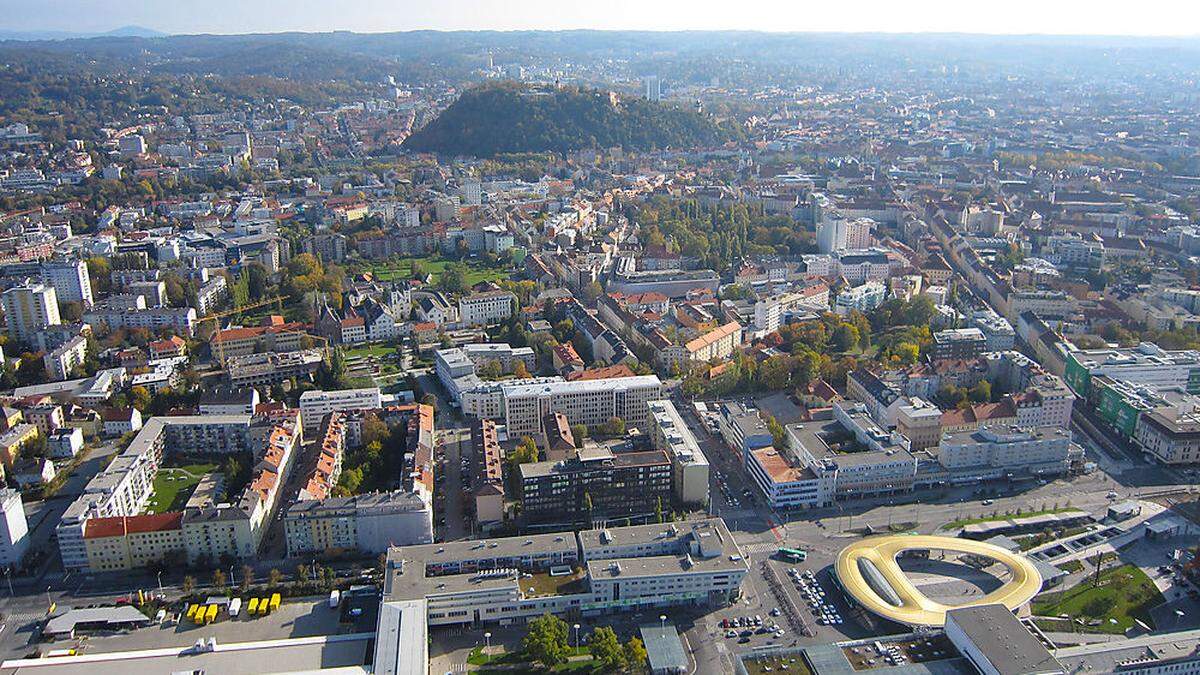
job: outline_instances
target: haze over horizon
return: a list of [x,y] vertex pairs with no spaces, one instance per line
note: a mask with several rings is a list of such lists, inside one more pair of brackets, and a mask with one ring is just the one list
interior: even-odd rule
[[339,3],[273,0],[249,3],[232,0],[213,0],[203,3],[156,3],[139,0],[53,0],[42,2],[0,0],[0,32],[56,32],[97,34],[132,25],[172,34],[216,33],[221,34],[348,31],[368,33],[416,30],[754,30],[770,32],[956,33],[1006,35],[1194,36],[1200,23],[1200,5],[1181,6],[1170,0],[1145,0],[1131,13],[1128,3],[1112,0],[1051,2],[1013,0],[1000,8],[981,3],[963,3],[950,0],[916,0],[902,4],[875,0],[853,0],[837,3],[787,2],[780,0],[753,0],[735,5],[726,2],[666,0],[653,4],[622,0],[601,4],[527,0],[516,4],[497,0],[453,0],[437,4],[411,1],[355,0]]

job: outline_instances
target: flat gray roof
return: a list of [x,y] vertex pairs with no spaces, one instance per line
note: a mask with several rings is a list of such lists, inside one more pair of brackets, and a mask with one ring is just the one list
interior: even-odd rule
[[1013,675],[1063,672],[1062,667],[1039,640],[1017,619],[1009,609],[999,603],[953,609],[947,612],[947,620],[957,626],[998,672]]
[[674,624],[648,624],[640,627],[641,638],[647,651],[651,672],[656,673],[673,670],[682,673],[687,671],[689,662]]
[[219,673],[223,675],[252,675],[314,671],[320,669],[350,668],[339,673],[364,673],[368,644],[375,633],[353,634],[289,639],[244,643],[218,644],[213,652],[193,653],[192,646],[127,652],[100,653],[50,659],[26,659],[5,661],[0,666],[0,673],[7,675],[36,673],[50,675],[94,675],[100,672],[120,672],[126,675],[161,675],[165,673],[188,672]]

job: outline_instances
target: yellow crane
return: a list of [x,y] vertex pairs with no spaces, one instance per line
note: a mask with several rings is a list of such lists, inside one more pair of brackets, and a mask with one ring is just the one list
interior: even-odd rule
[[[202,323],[213,320],[218,322],[214,334],[214,338],[221,330],[219,320],[225,317],[244,313],[248,311],[273,304],[277,304],[281,313],[283,296],[274,296],[232,309],[208,314],[197,321],[197,327]],[[218,363],[224,368],[226,362],[224,356],[224,345],[223,341],[216,341]],[[323,351],[327,354],[329,347],[329,340],[322,336],[306,333],[313,340],[321,342]]]

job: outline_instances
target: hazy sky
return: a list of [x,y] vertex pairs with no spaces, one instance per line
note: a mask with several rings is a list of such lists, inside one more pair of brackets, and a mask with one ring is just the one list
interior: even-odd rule
[[371,32],[423,29],[565,29],[576,28],[670,30],[693,29],[742,29],[774,31],[951,32],[1022,34],[1032,33],[1150,35],[1194,35],[1200,32],[1200,2],[1189,0],[685,0],[350,0],[0,0],[0,29],[99,32],[133,24],[171,33],[224,33],[345,30]]

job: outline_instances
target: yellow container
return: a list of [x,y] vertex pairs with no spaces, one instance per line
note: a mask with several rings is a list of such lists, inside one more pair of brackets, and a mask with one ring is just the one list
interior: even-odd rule
[[193,604],[187,604],[186,609],[185,615],[189,620],[194,618],[197,605]]
[[270,611],[274,611],[278,609],[280,605],[281,601],[281,595],[278,593],[274,593],[270,599]]
[[248,605],[247,610],[247,614],[252,615],[256,613],[258,609],[259,605],[259,598],[251,598]]
[[218,608],[217,605],[209,605],[206,610],[205,615],[206,623],[210,623],[215,620],[218,612]]

